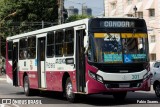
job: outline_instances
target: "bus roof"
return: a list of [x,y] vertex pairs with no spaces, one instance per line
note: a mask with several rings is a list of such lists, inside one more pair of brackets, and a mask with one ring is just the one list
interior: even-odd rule
[[87,18],[85,19],[76,21],[68,23],[63,24],[50,27],[37,30],[25,33],[20,34],[13,36],[7,37],[7,40],[12,40],[21,38],[30,36],[44,33],[51,31],[57,30],[61,29],[68,28],[80,25],[84,24],[88,24],[87,23],[89,19]]
[[[120,17],[114,16],[116,17],[113,16],[109,16],[111,17],[106,17],[110,19],[110,18],[113,19],[142,19],[144,18],[132,17],[127,17],[129,16],[124,17]],[[106,18],[105,16],[104,18]]]
[[[25,33],[20,34],[13,36],[7,37],[7,40],[12,40],[21,38],[35,35],[39,34],[48,33],[46,32],[62,29],[72,27],[84,24],[87,24],[90,19],[89,18],[85,18],[87,19],[84,19],[72,22],[59,25],[57,25],[50,27],[37,30]],[[139,19],[141,18],[133,17],[109,17],[105,18],[106,17],[102,18],[90,18],[93,19]]]

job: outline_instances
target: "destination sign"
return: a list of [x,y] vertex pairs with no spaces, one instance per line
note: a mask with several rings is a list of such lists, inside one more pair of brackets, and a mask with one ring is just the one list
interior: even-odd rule
[[101,27],[114,28],[115,26],[115,28],[117,27],[122,28],[120,27],[125,28],[131,28],[135,27],[135,23],[132,21],[101,21],[100,24]]

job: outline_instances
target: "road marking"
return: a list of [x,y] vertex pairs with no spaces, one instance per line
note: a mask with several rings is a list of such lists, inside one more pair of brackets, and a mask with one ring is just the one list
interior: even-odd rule
[[20,106],[13,104],[0,104],[0,107],[20,107]]

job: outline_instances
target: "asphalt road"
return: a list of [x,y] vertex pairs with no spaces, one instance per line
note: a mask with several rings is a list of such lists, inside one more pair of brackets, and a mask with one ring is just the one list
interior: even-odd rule
[[[135,107],[139,106],[142,107],[159,107],[160,105],[160,98],[157,98],[155,95],[153,90],[146,92],[138,91],[140,92],[130,92],[128,93],[126,98],[125,101],[121,102],[119,101],[115,101],[111,95],[94,95],[84,96],[80,98],[77,102],[77,103],[72,104],[70,103],[64,98],[63,97],[61,93],[49,92],[43,92],[39,94],[37,93],[35,93],[35,95],[28,97],[24,95],[23,88],[21,87],[15,87],[10,84],[6,83],[4,80],[0,80],[0,102],[2,102],[2,99],[10,99],[16,103],[18,103],[14,101],[22,100],[21,101],[20,103],[27,101],[25,100],[33,101],[37,100],[38,102],[39,100],[38,105],[31,104],[29,105],[25,104],[21,104],[9,105],[11,104],[0,105],[0,107],[38,107],[64,107],[82,107],[101,106],[119,106],[126,107],[130,106]],[[39,104],[39,103],[43,103],[44,104]]]

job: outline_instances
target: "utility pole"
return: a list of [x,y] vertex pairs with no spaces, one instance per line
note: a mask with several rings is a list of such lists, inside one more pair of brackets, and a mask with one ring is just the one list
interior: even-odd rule
[[64,8],[63,10],[64,6],[64,0],[58,0],[58,24],[62,24],[64,21],[63,12]]
[[76,3],[80,5],[81,5],[82,15],[84,15],[84,11],[83,13],[84,9],[84,4],[87,4],[85,3]]
[[82,3],[82,8],[81,6],[82,10],[82,15],[84,15],[84,4],[86,3]]
[[44,28],[44,21],[42,19],[42,28]]

